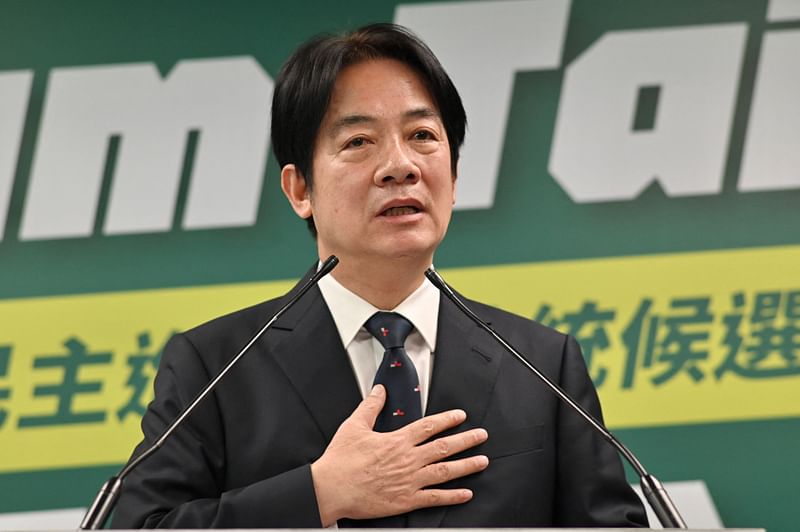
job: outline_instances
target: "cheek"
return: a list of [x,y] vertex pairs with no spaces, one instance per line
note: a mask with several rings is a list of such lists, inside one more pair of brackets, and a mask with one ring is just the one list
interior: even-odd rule
[[347,207],[351,197],[346,192],[335,187],[322,187],[315,191],[315,199],[312,203],[314,211],[320,219],[328,217],[335,219],[339,219],[352,209]]
[[437,193],[439,201],[448,204],[450,207],[454,203],[456,195],[455,181],[448,173],[448,176],[441,179]]

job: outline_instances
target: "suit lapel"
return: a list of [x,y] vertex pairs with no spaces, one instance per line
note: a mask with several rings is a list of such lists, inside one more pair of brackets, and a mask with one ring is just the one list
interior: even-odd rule
[[[270,351],[306,405],[310,414],[319,428],[327,445],[339,426],[352,412],[361,400],[358,384],[337,329],[318,287],[313,287],[295,306],[287,311],[274,325],[274,333],[270,338]],[[287,297],[295,293],[296,287]],[[306,276],[298,286],[305,282]]]
[[[494,389],[502,356],[491,338],[458,310],[449,299],[441,297],[436,347],[426,415],[459,408],[467,412],[467,420],[453,432],[459,432],[481,426]],[[447,506],[420,510],[409,514],[408,525],[412,527],[434,528],[439,526],[447,511]]]

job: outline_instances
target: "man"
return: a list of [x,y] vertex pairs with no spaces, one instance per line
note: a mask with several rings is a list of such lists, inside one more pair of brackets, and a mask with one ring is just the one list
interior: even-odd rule
[[[281,167],[281,186],[296,213],[309,221],[321,259],[335,253],[341,264],[274,325],[167,444],[126,481],[113,525],[119,527],[200,527],[439,526],[646,526],[643,509],[627,485],[616,453],[446,299],[423,277],[448,226],[455,196],[456,166],[467,120],[457,92],[431,51],[403,28],[382,24],[363,28],[343,37],[321,37],[299,47],[277,79],[273,103],[272,144]],[[164,353],[155,386],[156,396],[141,424],[148,444],[286,300],[286,296],[218,319],[172,339]],[[599,415],[598,402],[575,341],[545,327],[473,302],[474,309],[587,408]],[[399,408],[396,385],[380,376],[394,366],[406,368],[411,398]],[[409,327],[398,345],[382,345],[391,328],[372,321],[386,316]],[[375,431],[376,420],[396,425]]]

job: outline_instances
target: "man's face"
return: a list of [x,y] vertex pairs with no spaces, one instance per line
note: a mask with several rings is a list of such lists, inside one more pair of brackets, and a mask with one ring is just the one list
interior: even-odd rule
[[318,233],[318,246],[321,258],[335,253],[344,261],[411,257],[429,262],[447,229],[455,196],[454,177],[451,172],[449,144],[438,110],[423,83],[411,68],[396,60],[378,59],[352,65],[343,70],[336,81],[328,108],[318,132],[312,166],[313,190],[303,190],[305,199],[287,192],[297,213],[305,217],[312,213]]

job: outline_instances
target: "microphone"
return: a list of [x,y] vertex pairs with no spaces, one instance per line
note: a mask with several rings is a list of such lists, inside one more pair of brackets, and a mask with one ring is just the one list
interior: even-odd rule
[[459,299],[438,273],[429,267],[425,272],[427,279],[458,307],[457,308],[488,333],[510,353],[515,357],[529,370],[533,373],[565,403],[582,417],[609,443],[620,453],[633,468],[639,477],[642,490],[648,502],[664,528],[675,528],[686,529],[687,525],[680,514],[660,481],[648,472],[634,454],[617,439],[604,425],[587,411],[559,386],[529,362],[512,346]]
[[80,530],[96,530],[104,527],[108,516],[115,506],[122,486],[123,479],[141,463],[158,450],[172,434],[194,410],[201,401],[206,398],[219,382],[252,346],[274,323],[280,316],[297,302],[309,289],[315,285],[337,265],[340,260],[332,254],[290,300],[273,315],[265,324],[248,342],[201,391],[166,429],[158,438],[155,443],[130,462],[117,474],[104,483],[82,521],[80,525]]

